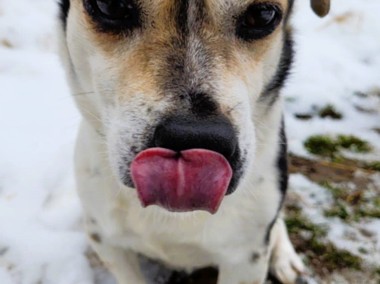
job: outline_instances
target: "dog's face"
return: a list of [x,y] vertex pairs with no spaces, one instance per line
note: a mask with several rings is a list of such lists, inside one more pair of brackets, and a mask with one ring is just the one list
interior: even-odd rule
[[[219,195],[234,192],[242,175],[252,166],[257,146],[257,116],[276,103],[278,89],[283,85],[291,60],[291,40],[286,24],[294,0],[72,0],[63,2],[65,17],[65,34],[69,66],[74,93],[83,115],[90,121],[105,141],[111,166],[124,185],[142,187],[139,191],[142,202],[158,204],[175,211],[185,211],[198,208],[214,211],[220,201]],[[142,196],[168,193],[149,189],[154,183],[161,183],[168,180],[180,187],[190,183],[194,187],[211,186],[206,171],[220,176],[222,183],[210,196],[204,196],[201,189],[193,189],[186,202],[165,198]],[[208,165],[197,178],[195,169],[199,163]],[[198,204],[202,198],[218,199],[212,204]],[[158,177],[156,172],[161,169],[167,174]],[[184,169],[186,174],[178,174],[178,168]],[[199,162],[193,161],[197,157],[203,157]],[[147,184],[143,183],[148,179],[153,179]]]

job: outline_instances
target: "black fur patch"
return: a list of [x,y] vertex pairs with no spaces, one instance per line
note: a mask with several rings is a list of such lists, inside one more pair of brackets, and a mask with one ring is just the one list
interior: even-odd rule
[[63,24],[64,28],[66,28],[67,20],[68,15],[70,7],[70,0],[61,0],[59,1],[60,13],[60,18]]
[[218,270],[214,268],[203,268],[205,269],[201,269],[197,270],[190,274],[188,274],[184,272],[174,272],[171,276],[169,280],[166,284],[207,284],[216,283],[216,281],[218,274]]
[[266,87],[264,92],[260,99],[262,101],[268,102],[269,105],[273,105],[277,99],[279,95],[279,90],[283,87],[286,80],[288,78],[293,61],[294,55],[293,42],[290,31],[286,31],[284,39],[284,44],[279,65],[276,72],[274,76],[270,82]]
[[277,164],[279,172],[280,178],[280,190],[283,195],[283,197],[286,193],[288,185],[288,171],[287,150],[287,140],[285,130],[285,125],[283,120],[282,122],[280,136],[280,150],[278,159]]
[[92,233],[90,236],[90,237],[93,241],[97,243],[101,243],[102,241],[101,236],[97,233]]
[[286,15],[284,20],[286,24],[288,21],[288,20],[292,13],[293,9],[294,0],[288,0],[288,11]]
[[167,267],[162,263],[158,261],[139,255],[138,257],[141,270],[144,276],[147,283],[172,284],[209,284],[216,283],[218,275],[218,271],[216,268],[210,267],[196,270],[191,273],[187,273],[183,271],[171,269]]
[[202,116],[213,115],[217,113],[218,107],[214,100],[207,94],[201,93],[190,93],[189,95],[191,102],[191,111],[196,115]]
[[284,121],[283,119],[280,131],[280,146],[277,163],[279,182],[278,186],[282,196],[278,209],[277,213],[272,221],[268,226],[265,239],[265,243],[268,244],[270,240],[270,235],[273,227],[278,217],[280,211],[282,207],[287,189],[288,185],[288,173],[287,150],[287,143],[285,129]]
[[175,1],[176,8],[176,21],[177,29],[181,35],[182,36],[186,38],[189,32],[188,18],[189,4],[189,0],[179,0]]
[[253,263],[256,263],[260,258],[260,254],[256,252],[252,253],[250,261]]
[[143,28],[142,17],[142,13],[141,8],[136,0],[103,1],[103,2],[106,6],[108,4],[110,14],[107,12],[103,12],[98,5],[97,1],[84,1],[84,7],[86,11],[91,17],[96,26],[95,26],[97,31],[100,32],[108,33],[120,36],[129,36],[136,30]]

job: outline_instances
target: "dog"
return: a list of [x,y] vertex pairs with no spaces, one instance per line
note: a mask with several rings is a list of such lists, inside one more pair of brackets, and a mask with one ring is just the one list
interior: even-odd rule
[[[211,266],[218,269],[218,284],[264,283],[269,271],[283,283],[295,283],[304,272],[304,266],[290,242],[281,212],[287,186],[286,140],[279,92],[287,77],[293,58],[292,31],[288,24],[294,0],[60,0],[61,53],[73,96],[83,117],[76,146],[75,168],[78,191],[84,210],[86,227],[92,246],[104,264],[121,284],[166,283],[185,283],[183,279],[174,281],[171,272],[183,275]],[[312,9],[320,16],[326,15],[330,7],[330,0],[311,0]],[[158,271],[150,281],[143,263],[163,268],[164,273]]]

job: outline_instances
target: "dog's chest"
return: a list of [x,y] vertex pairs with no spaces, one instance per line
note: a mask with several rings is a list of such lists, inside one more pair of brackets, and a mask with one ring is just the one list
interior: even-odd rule
[[195,214],[190,214],[187,216],[159,216],[152,211],[147,213],[141,214],[140,210],[135,210],[131,209],[124,217],[122,226],[118,226],[120,230],[115,231],[107,238],[116,245],[122,244],[125,248],[131,249],[150,258],[162,261],[168,265],[174,267],[201,267],[218,264],[220,259],[230,259],[232,256],[237,259],[247,258],[258,245],[260,242],[256,240],[256,236],[260,239],[263,237],[255,232],[260,224],[254,220],[245,218],[240,211],[232,212],[211,216],[207,213]]

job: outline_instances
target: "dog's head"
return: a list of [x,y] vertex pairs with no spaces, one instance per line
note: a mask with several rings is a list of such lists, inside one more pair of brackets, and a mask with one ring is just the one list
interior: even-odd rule
[[[290,33],[287,23],[294,0],[61,0],[66,64],[74,93],[83,115],[93,126],[106,142],[111,167],[122,182],[129,187],[137,187],[142,205],[157,204],[174,211],[185,211],[200,209],[215,212],[224,195],[234,191],[245,172],[252,167],[258,147],[263,142],[258,133],[260,127],[272,127],[265,124],[265,117],[270,109],[276,106],[278,93],[287,75],[292,56]],[[329,0],[312,0],[312,8],[320,15],[326,14],[329,8]],[[275,152],[278,145],[273,145]]]

